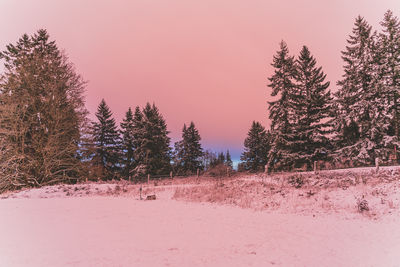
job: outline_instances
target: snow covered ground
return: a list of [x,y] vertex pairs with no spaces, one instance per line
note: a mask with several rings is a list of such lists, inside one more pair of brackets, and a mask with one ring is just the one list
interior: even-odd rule
[[[0,266],[206,266],[400,266],[400,218],[397,203],[392,204],[394,212],[377,217],[365,216],[352,211],[353,216],[342,216],[346,211],[323,213],[324,209],[314,212],[294,212],[287,209],[262,210],[244,209],[232,205],[178,201],[171,198],[176,191],[173,185],[144,188],[144,194],[157,194],[157,200],[151,201],[139,200],[138,187],[133,185],[84,184],[73,186],[58,186],[23,191],[16,194],[4,195],[0,202]],[[344,192],[351,191],[340,189]]]

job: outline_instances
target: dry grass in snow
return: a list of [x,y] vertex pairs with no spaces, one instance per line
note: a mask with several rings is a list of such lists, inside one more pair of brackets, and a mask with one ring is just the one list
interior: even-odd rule
[[400,173],[396,170],[383,170],[376,174],[370,170],[369,172],[357,172],[356,170],[344,172],[323,172],[319,174],[307,173],[292,173],[269,175],[256,175],[238,178],[215,179],[213,183],[208,183],[197,187],[176,188],[173,199],[199,202],[208,202],[233,205],[250,209],[297,213],[302,213],[312,215],[332,213],[338,213],[345,217],[356,216],[360,213],[371,218],[376,218],[399,211],[400,199]]

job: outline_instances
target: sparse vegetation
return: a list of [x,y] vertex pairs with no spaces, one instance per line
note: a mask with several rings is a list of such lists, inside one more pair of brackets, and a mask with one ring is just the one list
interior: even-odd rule
[[206,171],[204,175],[206,176],[215,177],[225,177],[229,175],[231,170],[230,167],[226,166],[226,165],[221,163],[211,168],[207,171]]
[[[288,212],[294,212],[313,213],[317,211],[327,213],[337,212],[345,214],[354,213],[354,195],[359,194],[362,187],[364,198],[357,199],[357,213],[368,212],[369,217],[374,218],[381,215],[389,213],[397,206],[395,200],[387,197],[393,194],[393,190],[397,190],[393,183],[398,183],[400,176],[392,171],[386,171],[382,177],[373,173],[365,174],[346,172],[322,172],[317,175],[311,173],[295,174],[277,174],[269,176],[247,175],[231,179],[225,178],[218,178],[217,180],[204,182],[197,185],[181,187],[176,187],[173,197],[174,199],[198,202],[207,202],[225,204],[259,210],[284,210]],[[370,188],[361,183],[357,184],[355,180],[361,177],[369,182]],[[386,183],[389,179],[388,174],[390,174],[390,184]]]
[[368,203],[368,202],[365,198],[364,200],[364,195],[361,199],[357,199],[357,208],[359,212],[363,213],[365,211],[369,211],[370,209]]
[[288,177],[288,183],[294,187],[297,188],[297,189],[302,187],[304,183],[303,177],[301,175],[295,174],[297,175],[292,175]]

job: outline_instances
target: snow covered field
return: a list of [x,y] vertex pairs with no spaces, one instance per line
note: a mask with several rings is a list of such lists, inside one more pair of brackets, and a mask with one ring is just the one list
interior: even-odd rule
[[[171,186],[147,189],[146,193],[156,193],[157,201],[140,201],[136,186],[121,186],[102,184],[73,186],[59,186],[23,191],[0,200],[0,266],[206,266],[400,266],[400,218],[396,202],[392,212],[377,217],[362,215],[353,210],[344,215],[345,211],[324,213],[322,207],[319,212],[294,212],[287,209],[262,210],[244,209],[231,205],[177,201],[172,198],[176,190]],[[339,189],[345,192],[355,192]]]

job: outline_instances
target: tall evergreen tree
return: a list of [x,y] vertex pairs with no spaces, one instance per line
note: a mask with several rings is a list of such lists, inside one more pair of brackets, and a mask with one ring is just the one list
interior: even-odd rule
[[146,155],[146,148],[144,144],[145,129],[144,126],[144,116],[139,106],[137,106],[134,113],[133,118],[132,138],[133,140],[133,151],[134,169],[132,173],[134,177],[138,177],[143,176],[147,174]]
[[[343,79],[338,81],[339,89],[336,94],[336,104],[337,108],[335,123],[337,150],[337,154],[346,158],[350,158],[360,164],[369,164],[373,163],[376,156],[382,153],[382,137],[387,126],[383,111],[384,107],[380,100],[381,90],[377,85],[376,72],[377,60],[378,60],[375,40],[376,34],[372,32],[372,27],[360,16],[356,18],[352,33],[349,37],[345,51],[342,51],[342,57],[345,63]],[[355,137],[360,137],[351,143],[348,142]],[[349,140],[348,136],[354,137]]]
[[170,140],[168,134],[166,122],[155,105],[150,105],[148,102],[141,113],[135,112],[134,120],[140,119],[138,126],[135,130],[135,135],[137,134],[139,138],[135,142],[135,152],[134,154],[138,164],[137,168],[144,171],[146,174],[157,175],[169,173],[171,167],[170,160],[171,162]]
[[53,184],[59,182],[69,182],[74,181],[82,175],[84,170],[78,151],[83,127],[86,122],[86,113],[83,95],[85,83],[80,75],[76,73],[73,66],[68,60],[67,56],[60,51],[55,42],[51,41],[48,32],[43,29],[31,36],[25,34],[14,44],[7,45],[6,50],[0,53],[0,57],[4,62],[4,72],[0,80],[0,190],[10,190],[28,186],[39,186]]
[[294,115],[294,93],[295,87],[296,67],[294,57],[289,55],[289,51],[286,44],[283,40],[280,44],[280,49],[273,58],[272,66],[274,67],[274,74],[269,79],[270,83],[268,86],[272,88],[271,96],[279,98],[277,100],[269,102],[269,118],[271,121],[271,133],[273,137],[272,146],[269,152],[268,159],[268,165],[270,169],[279,162],[280,167],[289,166],[293,164],[290,145],[294,137],[291,120]]
[[400,26],[400,22],[398,18],[394,16],[392,11],[388,10],[385,14],[381,25],[384,31],[378,35],[377,58],[378,66],[376,79],[378,88],[381,89],[379,99],[384,112],[386,112],[385,117],[388,126],[384,137],[384,143],[392,143],[398,145],[400,133],[399,134],[400,106]]
[[245,167],[246,170],[255,171],[263,171],[264,167],[268,161],[268,153],[270,149],[271,137],[270,133],[267,133],[264,127],[258,122],[253,121],[252,125],[244,142],[245,151],[241,154],[241,160],[244,161]]
[[125,179],[129,179],[129,178],[132,173],[134,169],[134,127],[135,129],[133,114],[131,108],[129,108],[123,120],[120,125],[122,137],[121,142],[122,165],[122,174]]
[[326,159],[329,153],[330,143],[327,135],[331,130],[330,120],[332,115],[331,105],[332,99],[328,89],[330,82],[325,82],[326,76],[323,72],[321,67],[316,67],[316,61],[306,46],[303,46],[297,61],[296,89],[294,92],[295,96],[294,107],[293,127],[295,136],[291,145],[293,157],[297,163],[305,163],[311,168],[313,161]]
[[188,128],[185,124],[182,131],[182,140],[175,143],[176,159],[176,163],[182,168],[183,172],[187,172],[194,173],[199,169],[203,169],[201,157],[203,156],[203,151],[200,143],[201,137],[193,122],[191,122]]
[[103,179],[111,179],[115,177],[119,168],[118,164],[120,161],[120,138],[114,118],[112,118],[112,113],[103,98],[99,105],[97,110],[96,115],[98,122],[93,122],[93,135],[96,148],[96,153],[94,159],[96,165],[100,167],[101,173]]

